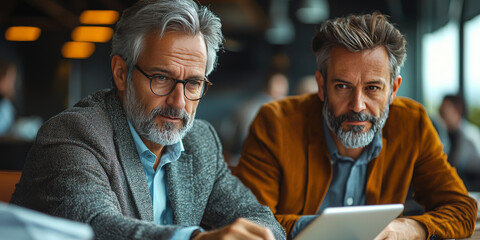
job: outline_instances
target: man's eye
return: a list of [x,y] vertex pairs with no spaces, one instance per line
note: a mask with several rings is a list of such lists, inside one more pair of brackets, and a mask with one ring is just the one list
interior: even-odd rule
[[369,86],[368,85],[367,90],[371,91],[375,91],[380,90],[380,87],[376,86]]
[[164,81],[169,80],[169,78],[163,75],[153,75],[153,76],[152,80],[159,81]]
[[203,82],[204,81],[199,80],[188,80],[188,84],[194,86],[201,86]]
[[345,89],[349,87],[345,84],[338,84],[334,86],[339,89]]

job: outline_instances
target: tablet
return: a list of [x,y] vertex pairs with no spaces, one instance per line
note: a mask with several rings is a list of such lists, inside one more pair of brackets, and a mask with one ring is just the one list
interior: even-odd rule
[[391,221],[399,216],[403,210],[403,204],[386,204],[384,205],[375,205],[327,208],[301,232],[297,236],[294,240],[329,240],[333,239],[340,240],[362,240],[366,239],[370,240],[375,238]]

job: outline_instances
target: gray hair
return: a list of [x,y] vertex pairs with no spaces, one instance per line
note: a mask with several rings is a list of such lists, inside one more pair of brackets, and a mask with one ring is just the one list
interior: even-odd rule
[[318,69],[326,81],[327,75],[327,70],[330,51],[333,46],[341,46],[345,47],[352,52],[358,52],[363,50],[372,49],[378,46],[384,46],[388,54],[391,73],[391,80],[393,84],[394,78],[400,74],[400,69],[403,64],[406,57],[406,38],[392,24],[388,22],[387,16],[375,12],[371,14],[359,15],[352,15],[327,21],[322,24],[312,41],[312,48],[315,54],[318,66]]
[[202,34],[206,43],[207,55],[206,77],[210,74],[216,65],[217,55],[218,50],[222,47],[223,36],[221,30],[221,24],[220,19],[204,6],[199,6],[191,0],[140,0],[131,7],[125,10],[122,15],[116,26],[116,30],[112,40],[112,51],[111,56],[118,55],[124,59],[127,65],[128,71],[128,83],[130,81],[133,68],[137,61],[144,44],[145,35],[150,32],[158,33],[161,38],[166,32],[175,31],[179,31],[184,33],[193,35]]

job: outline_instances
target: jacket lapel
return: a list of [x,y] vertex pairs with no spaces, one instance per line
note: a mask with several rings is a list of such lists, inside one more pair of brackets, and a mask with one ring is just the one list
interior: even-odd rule
[[168,189],[168,194],[173,213],[173,220],[175,224],[187,225],[194,225],[200,223],[196,221],[197,217],[193,208],[194,204],[193,187],[192,183],[193,175],[193,156],[184,152],[177,161],[171,163],[166,165],[166,169]]
[[[316,98],[309,107],[311,109],[308,118],[308,154],[307,167],[308,181],[306,198],[305,203],[304,214],[316,214],[325,195],[328,188],[323,186],[329,186],[332,175],[332,167],[330,163],[328,151],[326,145],[322,124],[323,118],[321,113],[322,111],[322,104],[320,99]],[[325,191],[320,191],[320,189],[325,189]]]
[[110,91],[106,98],[106,106],[110,115],[114,130],[114,138],[118,154],[118,158],[126,177],[129,188],[141,219],[151,221],[153,221],[153,207],[144,171],[133,141],[122,105],[117,95],[117,91]]
[[380,202],[380,194],[382,187],[382,183],[384,163],[382,160],[386,158],[386,153],[388,148],[387,144],[387,140],[382,135],[382,148],[377,158],[372,159],[368,165],[367,172],[366,195],[366,205],[379,204]]

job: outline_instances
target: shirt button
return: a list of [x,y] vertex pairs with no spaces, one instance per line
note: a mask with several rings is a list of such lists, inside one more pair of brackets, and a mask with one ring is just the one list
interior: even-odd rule
[[353,203],[353,198],[349,197],[351,198],[348,198],[346,202],[348,206],[351,206]]

